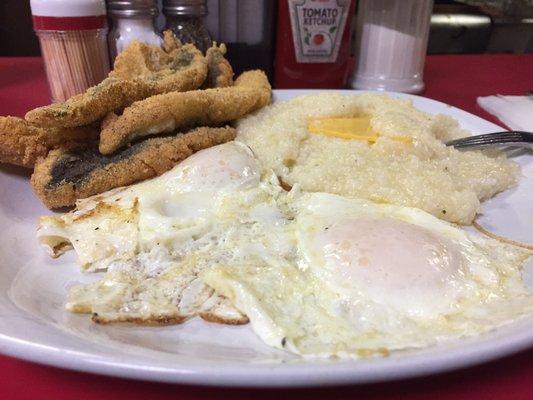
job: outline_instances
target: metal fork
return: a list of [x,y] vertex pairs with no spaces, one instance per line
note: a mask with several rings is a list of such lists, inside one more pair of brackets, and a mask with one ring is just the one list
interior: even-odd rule
[[503,132],[499,132],[487,134],[472,136],[454,140],[444,143],[448,146],[452,146],[456,148],[478,147],[483,146],[508,145],[515,145],[527,147],[528,146],[533,146],[533,133],[520,131],[507,131]]

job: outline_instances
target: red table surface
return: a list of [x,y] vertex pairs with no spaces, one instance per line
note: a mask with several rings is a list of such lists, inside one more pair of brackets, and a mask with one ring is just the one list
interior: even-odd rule
[[[533,349],[479,366],[439,375],[388,383],[327,388],[273,390],[269,389],[225,389],[163,384],[113,378],[70,371],[34,364],[0,355],[0,399],[96,399],[101,400],[164,399],[173,398],[182,400],[197,399],[317,399],[329,398],[342,399],[472,399],[508,399],[533,400]],[[513,95],[522,95],[533,89],[533,55],[447,55],[443,56],[428,56],[425,69],[426,90],[423,95],[458,107],[497,123],[499,122],[476,105],[476,97],[496,94]],[[0,58],[0,115],[10,115],[23,116],[28,109],[48,103],[48,92],[41,60],[37,58]]]

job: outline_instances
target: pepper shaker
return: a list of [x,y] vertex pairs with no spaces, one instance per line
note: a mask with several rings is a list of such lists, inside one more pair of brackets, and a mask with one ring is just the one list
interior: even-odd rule
[[166,24],[165,29],[169,29],[173,31],[177,38],[184,43],[192,43],[204,53],[212,44],[211,36],[204,25],[203,18],[207,13],[207,9],[206,0],[163,0],[163,13],[166,18]]

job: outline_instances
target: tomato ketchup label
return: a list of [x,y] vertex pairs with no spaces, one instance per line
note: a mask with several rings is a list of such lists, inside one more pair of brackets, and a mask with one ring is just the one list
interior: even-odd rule
[[336,62],[347,18],[351,0],[288,0],[291,26],[297,63],[332,63]]

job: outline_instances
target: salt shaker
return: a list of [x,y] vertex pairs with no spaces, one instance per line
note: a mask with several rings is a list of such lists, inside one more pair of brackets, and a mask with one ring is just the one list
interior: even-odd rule
[[112,28],[109,34],[109,46],[111,59],[114,60],[118,54],[124,50],[132,41],[139,41],[151,45],[161,45],[162,41],[155,28],[155,20],[158,14],[158,10],[156,0],[108,0],[108,13],[112,20]]
[[356,57],[357,66],[350,85],[355,89],[396,91],[410,93],[417,93],[424,90],[423,73],[433,0],[359,0],[359,6],[356,35],[357,45]]
[[163,13],[166,18],[166,24],[165,29],[169,29],[173,31],[177,38],[184,43],[191,43],[204,53],[212,44],[212,39],[203,22],[203,18],[207,13],[207,9],[206,0],[163,0]]
[[53,102],[60,102],[80,93],[102,81],[109,72],[109,64],[107,42],[107,25],[106,8],[104,0],[30,0],[34,28],[39,40],[47,77]]

